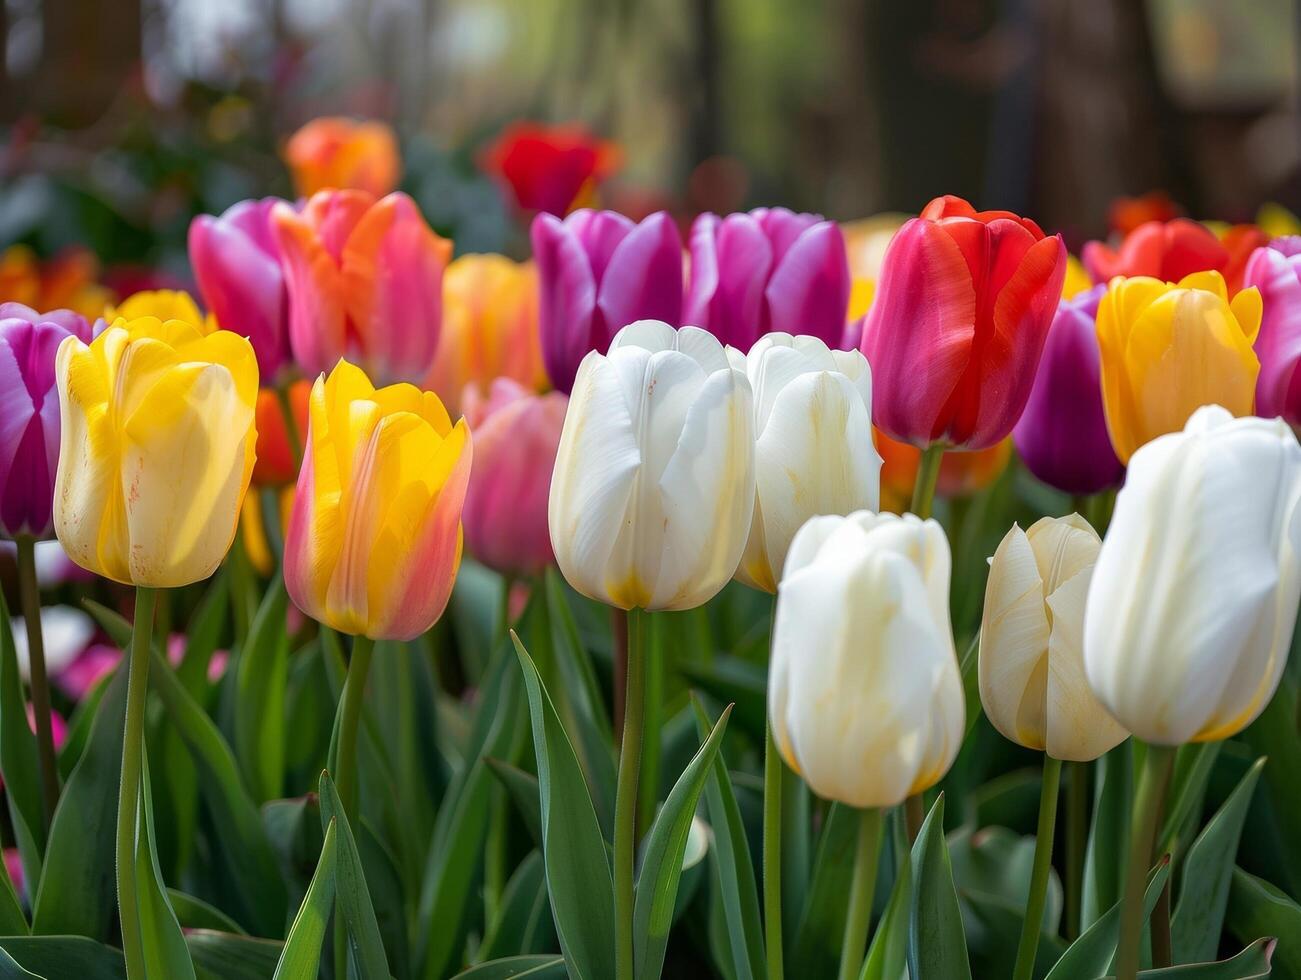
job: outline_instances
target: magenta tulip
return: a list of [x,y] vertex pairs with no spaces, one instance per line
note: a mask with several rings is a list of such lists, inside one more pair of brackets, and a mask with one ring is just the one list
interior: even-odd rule
[[637,223],[616,212],[579,209],[562,220],[542,212],[532,222],[531,237],[540,280],[540,324],[544,363],[553,386],[569,393],[580,362],[590,350],[605,354],[612,337],[626,324],[643,319],[657,319],[676,325],[681,321],[683,286],[682,240],[671,218],[661,211]]
[[761,209],[722,217],[706,212],[695,219],[690,238],[690,276],[683,321],[710,331],[725,343],[747,352],[758,338],[773,331],[816,336],[833,349],[840,344],[846,323],[851,281],[843,235],[838,225],[813,214],[798,214],[783,208]]
[[1289,236],[1272,240],[1268,246],[1256,249],[1249,258],[1243,276],[1243,288],[1254,286],[1260,291],[1263,309],[1261,327],[1255,343],[1255,351],[1260,362],[1256,391],[1256,414],[1263,417],[1282,416],[1290,425],[1301,425],[1301,317],[1301,236]]
[[89,344],[93,330],[85,318],[66,309],[42,314],[18,303],[0,303],[0,534],[12,538],[27,534],[41,539],[51,534],[53,490],[60,443],[60,404],[56,385],[55,356],[59,346],[69,335]]

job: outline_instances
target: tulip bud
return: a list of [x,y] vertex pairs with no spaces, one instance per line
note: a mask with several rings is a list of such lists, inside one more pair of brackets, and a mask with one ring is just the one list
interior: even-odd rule
[[1182,432],[1156,438],[1134,454],[1092,577],[1085,618],[1084,661],[1089,685],[1116,720],[1144,741],[1168,745],[1228,738],[1247,726],[1271,700],[1287,660],[1301,592],[1301,445],[1281,420],[1235,419],[1220,405],[1197,409]]
[[199,215],[190,224],[187,246],[201,296],[221,328],[249,337],[258,358],[259,372],[264,383],[270,384],[289,356],[285,281],[271,230],[271,212],[278,198],[240,201],[219,216]]
[[61,441],[54,502],[55,530],[70,558],[88,570],[123,583],[149,587],[176,587],[200,581],[213,573],[231,547],[256,454],[255,404],[258,387],[256,358],[249,341],[225,330],[204,334],[192,323],[146,317],[116,320],[87,346],[79,337],[67,337],[59,347],[56,362],[61,411]]
[[729,346],[727,352],[734,369],[747,374],[754,396],[756,446],[755,457],[756,502],[749,537],[736,577],[743,583],[774,594],[792,537],[811,516],[878,509],[881,460],[872,444],[870,367],[859,351],[832,351],[818,338],[774,332],[763,337],[746,355]]
[[815,336],[831,347],[838,344],[844,331],[850,292],[850,276],[843,235],[837,225],[812,214],[797,214],[784,208],[762,209],[720,217],[709,212],[696,217],[690,236],[690,280],[684,307],[684,321],[708,330],[723,342],[748,351],[760,337],[772,331]]
[[873,421],[892,438],[923,448],[939,442],[959,449],[982,449],[1007,437],[1025,405],[1066,272],[1066,252],[1060,236],[1046,237],[1034,222],[1004,211],[977,212],[963,200],[946,196],[935,200],[896,234],[887,253],[875,299],[867,315],[860,346],[875,374]]
[[1062,301],[1052,322],[1039,367],[1025,409],[1012,433],[1016,447],[1031,472],[1041,481],[1068,494],[1086,495],[1119,485],[1125,470],[1115,454],[1107,428],[1100,385],[1100,357],[1095,323],[1098,307],[1107,287],[1098,286],[1074,299]]
[[537,211],[563,216],[586,199],[593,199],[596,186],[619,168],[621,154],[616,144],[595,138],[581,125],[546,126],[530,122],[521,122],[506,128],[487,151],[483,162],[486,170],[498,176],[508,187],[519,209],[526,212]]
[[549,501],[549,527],[557,561],[568,582],[582,594],[620,608],[687,609],[706,603],[735,575],[749,531],[755,495],[753,404],[750,385],[743,373],[731,367],[722,345],[709,333],[689,326],[677,331],[662,321],[639,321],[622,329],[611,342],[608,355],[592,352],[584,359],[575,381],[554,468]]
[[1122,741],[1129,734],[1108,715],[1086,683],[1083,661],[1083,628],[1089,584],[1101,542],[1091,526],[1076,514],[1063,518],[1044,517],[1025,531],[1015,524],[1001,542],[992,559],[986,588],[978,664],[980,694],[986,717],[1009,740],[1061,760],[1092,761]]
[[893,806],[937,783],[951,766],[964,736],[964,698],[949,620],[950,551],[942,528],[932,520],[857,512],[846,517],[822,516],[813,518],[795,535],[780,584],[773,633],[768,702],[773,739],[786,762],[820,796],[861,808]]
[[17,303],[4,303],[0,305],[0,535],[11,538],[26,534],[39,538],[49,537],[53,529],[52,505],[59,444],[59,402],[55,387],[55,355],[62,340],[73,335],[85,344],[91,341],[91,328],[86,319],[66,309],[43,314]]
[[452,261],[446,269],[443,287],[443,319],[437,352],[424,387],[437,393],[451,413],[461,409],[461,398],[467,386],[473,386],[479,398],[486,396],[494,378],[508,378],[531,390],[542,390],[548,385],[542,358],[538,319],[538,285],[536,269],[532,262],[518,263],[497,254],[467,254]]
[[1213,233],[1200,223],[1185,218],[1176,218],[1168,221],[1153,220],[1143,223],[1126,235],[1118,252],[1101,242],[1092,241],[1085,244],[1082,251],[1083,264],[1095,283],[1106,283],[1116,276],[1135,277],[1151,277],[1167,282],[1176,282],[1196,272],[1212,270],[1223,271],[1229,260],[1229,254]]
[[298,196],[308,197],[327,189],[353,189],[363,191],[375,197],[381,197],[395,190],[400,179],[401,163],[396,137],[388,125],[375,121],[358,122],[344,117],[322,117],[308,122],[291,137],[285,148],[285,158],[292,174]]
[[1099,304],[1097,320],[1103,402],[1108,431],[1117,456],[1125,463],[1137,448],[1160,435],[1179,431],[1198,406],[1218,403],[1237,416],[1252,414],[1259,363],[1252,347],[1261,324],[1261,295],[1254,289],[1241,290],[1230,303],[1223,278],[1217,271],[1192,274],[1175,285],[1144,277],[1113,281]]
[[461,513],[471,466],[471,435],[463,418],[454,427],[437,396],[403,383],[376,390],[360,369],[342,360],[329,375],[317,378],[310,396],[308,436],[284,549],[284,576],[290,597],[303,612],[335,630],[377,639],[411,640],[428,630],[440,616],[448,601],[462,553]]
[[561,221],[548,213],[539,214],[532,223],[531,238],[540,281],[540,325],[544,363],[552,384],[561,391],[570,392],[579,365],[589,351],[605,353],[614,335],[624,326],[640,319],[655,319],[678,325],[682,308],[682,245],[676,226],[665,212],[656,212],[637,224],[613,211],[578,210]]
[[503,574],[518,576],[536,575],[554,560],[548,524],[548,495],[568,399],[558,391],[538,396],[507,377],[493,382],[490,399],[482,403],[474,388],[469,389],[464,415],[474,435],[475,459],[464,506],[465,533],[470,552],[482,563]]
[[1277,238],[1266,247],[1257,249],[1249,259],[1244,272],[1244,286],[1257,288],[1261,295],[1262,315],[1260,330],[1254,348],[1261,363],[1256,388],[1256,414],[1267,418],[1281,416],[1292,425],[1301,425],[1301,377],[1297,370],[1301,360],[1301,237]]
[[272,208],[272,229],[286,278],[289,307],[289,337],[295,359],[306,375],[330,371],[341,357],[359,360],[369,374],[383,383],[401,380],[423,382],[432,364],[438,342],[442,310],[442,276],[451,254],[451,243],[430,230],[415,203],[406,194],[394,193],[377,201],[365,191],[320,191],[299,211],[283,201]]

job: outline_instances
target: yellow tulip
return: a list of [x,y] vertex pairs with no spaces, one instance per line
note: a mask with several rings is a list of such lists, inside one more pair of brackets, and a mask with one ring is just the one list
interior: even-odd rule
[[209,334],[217,330],[217,323],[210,313],[205,317],[194,299],[184,290],[150,290],[134,293],[115,307],[111,306],[106,309],[105,318],[109,323],[121,318],[129,321],[144,317],[154,317],[164,321],[177,320],[193,325],[201,334]]
[[403,383],[376,390],[360,368],[341,360],[328,377],[319,377],[311,390],[307,443],[285,543],[284,575],[290,596],[303,612],[337,630],[376,639],[410,640],[430,628],[445,608],[462,554],[461,514],[471,465],[471,435],[463,418],[453,426],[438,396]]
[[71,336],[59,348],[56,365],[62,419],[61,446],[55,491],[55,527],[65,551],[82,567],[120,582],[150,587],[180,586],[207,578],[223,560],[233,539],[255,459],[255,404],[259,377],[253,349],[246,339],[224,330],[205,335],[192,323],[143,317],[130,320],[119,318],[88,346]]
[[1260,366],[1253,345],[1260,327],[1262,308],[1260,293],[1254,288],[1240,290],[1230,302],[1224,278],[1216,271],[1193,273],[1174,285],[1150,277],[1114,278],[1099,306],[1097,328],[1101,357],[1101,382],[1107,427],[1117,456],[1126,463],[1135,450],[1158,436],[1181,430],[1195,410],[1205,404],[1219,403],[1236,416],[1252,415],[1256,382]]

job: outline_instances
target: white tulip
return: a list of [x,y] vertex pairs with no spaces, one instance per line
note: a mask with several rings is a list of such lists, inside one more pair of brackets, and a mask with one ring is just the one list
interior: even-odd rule
[[933,520],[859,512],[846,516],[815,516],[800,529],[791,545],[778,593],[769,678],[769,710],[773,738],[784,759],[819,795],[858,807],[890,807],[936,783],[948,771],[964,735],[964,698],[949,618],[950,550],[942,528]]
[[1301,446],[1283,421],[1233,417],[1218,405],[1194,412],[1183,432],[1160,436],[1134,454],[1094,571],[1086,611],[1084,655],[1088,683],[1114,717],[1140,739],[1165,746],[1227,738],[1249,724],[1272,699],[1287,658],[1301,593],[1299,502],[1301,498]]
[[582,361],[574,384],[556,458],[549,499],[549,527],[557,563],[570,584],[582,594],[617,607],[678,610],[699,606],[714,596],[734,575],[746,541],[754,500],[754,448],[751,387],[744,374],[732,368],[721,344],[711,334],[691,326],[676,330],[660,321],[643,320],[627,325],[615,336],[606,355],[591,352]]
[[1044,751],[1055,759],[1090,762],[1124,740],[1129,734],[1109,716],[1086,683],[1083,661],[1084,618],[1090,580],[1101,543],[1094,529],[1079,515],[1060,518],[1044,517],[1025,531],[1015,524],[1000,543],[992,559],[986,590],[979,651],[979,689],[986,716],[1005,737],[1028,748]]
[[819,338],[771,332],[756,342],[747,355],[731,346],[726,350],[734,368],[747,374],[754,393],[756,448],[756,500],[749,538],[736,576],[743,584],[774,593],[794,534],[810,517],[879,509],[881,458],[873,445],[871,425],[871,373],[861,351],[833,351]]

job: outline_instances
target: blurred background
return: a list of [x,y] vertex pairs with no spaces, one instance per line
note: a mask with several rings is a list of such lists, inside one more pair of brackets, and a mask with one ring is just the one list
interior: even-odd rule
[[522,251],[526,241],[516,214],[482,165],[487,147],[511,121],[576,122],[617,146],[619,167],[601,189],[601,204],[637,215],[664,207],[683,217],[776,202],[846,221],[884,211],[914,212],[935,194],[958,193],[982,207],[1015,209],[1066,235],[1070,247],[1106,234],[1111,200],[1162,188],[1191,217],[1249,221],[1263,202],[1301,205],[1298,55],[1301,21],[1295,0],[907,0],[316,0],[0,0],[0,248],[22,242],[44,257],[77,243],[88,246],[119,293],[169,277],[186,282],[185,233],[192,214],[219,211],[243,197],[293,193],[281,156],[286,138],[313,116],[340,114],[389,120],[402,142],[403,181],[438,231],[454,236],[459,251]]

